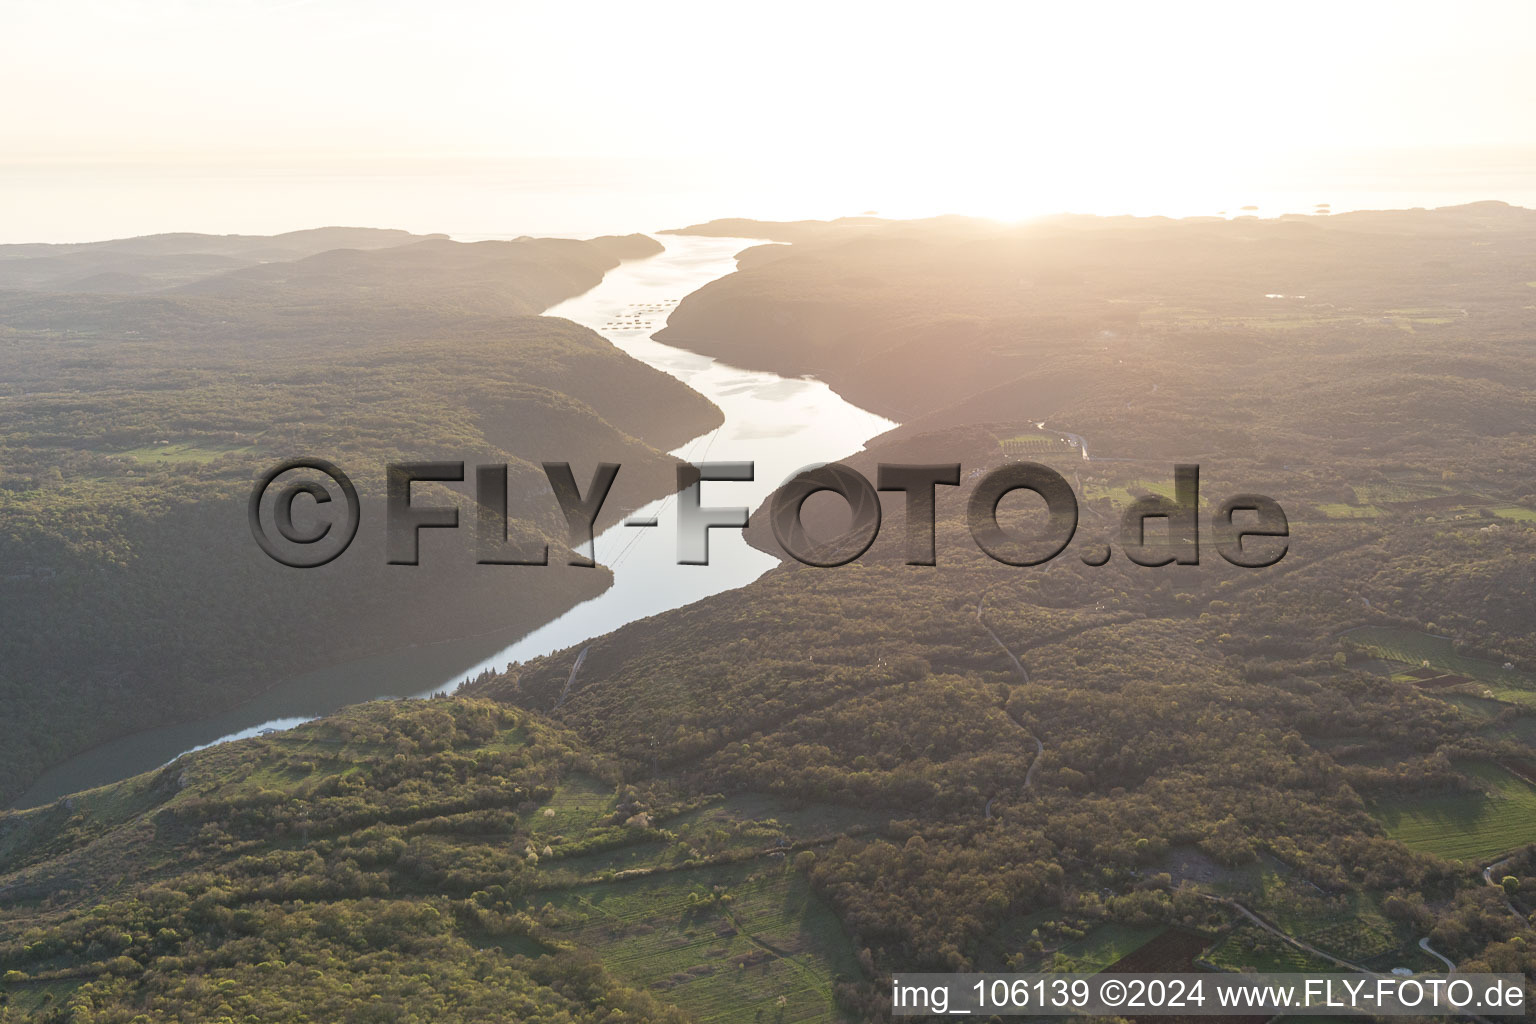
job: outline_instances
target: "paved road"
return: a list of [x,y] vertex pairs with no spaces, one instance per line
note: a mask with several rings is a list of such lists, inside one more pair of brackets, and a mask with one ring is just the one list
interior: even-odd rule
[[1429,938],[1425,937],[1420,939],[1418,944],[1422,950],[1440,960],[1446,965],[1448,973],[1454,973],[1455,969],[1455,964],[1448,958],[1431,947],[1429,943]]
[[1497,891],[1507,910],[1512,914],[1524,920],[1525,916],[1507,895],[1499,882],[1495,881],[1493,874],[1496,868],[1502,871],[1512,858],[1506,856],[1484,867],[1482,874],[1486,883]]

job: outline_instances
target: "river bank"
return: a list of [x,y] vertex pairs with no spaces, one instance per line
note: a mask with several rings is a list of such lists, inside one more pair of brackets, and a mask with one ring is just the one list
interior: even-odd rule
[[[656,528],[610,527],[596,538],[596,560],[614,572],[611,588],[529,633],[482,634],[370,657],[283,680],[241,706],[219,715],[143,732],[89,750],[48,770],[13,806],[36,807],[65,795],[151,770],[190,750],[287,728],[361,701],[446,693],[477,674],[568,647],[635,621],[754,581],[778,560],[748,545],[739,531],[711,530],[709,566],[678,566],[674,495],[633,510],[632,518],[656,517]],[[620,265],[592,290],[545,311],[592,328],[630,356],[678,379],[719,406],[726,418],[721,426],[687,442],[671,453],[689,461],[753,461],[757,470],[752,483],[705,483],[705,504],[756,508],[780,482],[805,465],[842,459],[896,424],[847,402],[820,381],[745,370],[650,339],[685,295],[735,270],[734,254],[755,240],[669,237],[665,253]]]

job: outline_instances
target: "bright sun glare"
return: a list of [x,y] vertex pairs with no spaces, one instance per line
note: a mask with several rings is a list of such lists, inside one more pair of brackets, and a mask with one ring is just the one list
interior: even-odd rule
[[[1333,200],[1322,188],[1364,173],[1378,181],[1405,163],[1456,163],[1458,148],[1533,146],[1536,83],[1524,51],[1536,32],[1536,6],[1513,0],[1463,4],[1452,19],[1425,3],[1095,5],[960,3],[925,9],[798,3],[762,7],[696,2],[657,5],[451,2],[428,5],[353,0],[125,5],[92,0],[11,3],[0,19],[0,87],[29,99],[0,113],[8,148],[0,169],[148,162],[327,173],[401,162],[558,158],[602,161],[601,187],[618,169],[642,161],[674,161],[688,168],[676,187],[723,194],[742,211],[826,216],[874,207],[893,216],[951,211],[1014,218],[1048,212],[1210,213],[1261,200],[1294,205]],[[1,211],[22,224],[43,222],[12,199]]]

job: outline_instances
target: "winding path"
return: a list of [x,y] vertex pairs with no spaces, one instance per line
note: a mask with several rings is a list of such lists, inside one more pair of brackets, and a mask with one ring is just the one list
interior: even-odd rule
[[1504,890],[1502,885],[1494,879],[1493,873],[1496,868],[1501,869],[1509,863],[1514,855],[1506,855],[1491,863],[1483,868],[1482,875],[1486,883],[1497,891],[1507,910],[1523,921],[1526,917],[1515,905]]
[[[1028,673],[1022,662],[1015,653],[984,620],[983,615],[986,596],[984,592],[978,602],[976,613],[976,620],[998,646],[1010,659],[1026,685],[1030,682]],[[1040,766],[1044,751],[1043,742],[1031,732],[1012,714],[1008,712],[1005,705],[1004,711],[1010,719],[1023,730],[1030,741],[1035,745],[1036,753],[1027,771],[1023,785],[1025,791],[1033,787],[1037,771]],[[991,809],[996,797],[988,799],[984,809],[984,817],[989,820],[992,816]]]
[[1434,949],[1429,943],[1429,938],[1425,937],[1420,939],[1418,944],[1421,949],[1432,956],[1438,959],[1446,965],[1447,973],[1454,973],[1456,968],[1454,963],[1450,959]]

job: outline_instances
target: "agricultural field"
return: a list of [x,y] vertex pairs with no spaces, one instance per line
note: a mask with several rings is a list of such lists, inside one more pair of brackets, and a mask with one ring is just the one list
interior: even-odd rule
[[998,439],[999,445],[1005,457],[1018,460],[1027,460],[1042,456],[1053,455],[1079,455],[1079,449],[1061,436],[1050,432],[1034,432]]
[[1416,938],[1399,932],[1385,917],[1373,898],[1359,892],[1336,894],[1326,892],[1266,859],[1257,866],[1247,905],[1288,934],[1343,959],[1356,962],[1378,957],[1410,944]]
[[[1377,896],[1361,891],[1331,892],[1320,889],[1271,857],[1229,871],[1228,876],[1210,887],[1223,894],[1234,898],[1288,935],[1342,959],[1379,968],[1419,965],[1416,935],[1389,920],[1381,910]],[[1221,942],[1207,958],[1230,970],[1247,965],[1262,970],[1339,969],[1325,961],[1321,967],[1301,967],[1313,957],[1267,934],[1243,921],[1238,929]]]
[[[1359,315],[1346,313],[1324,314],[1319,306],[1295,301],[1275,304],[1261,313],[1247,312],[1236,315],[1221,313],[1207,309],[1154,304],[1142,312],[1141,321],[1145,327],[1170,327],[1184,329],[1198,326],[1205,329],[1290,330],[1329,325],[1344,326],[1358,324],[1363,319]],[[1304,296],[1285,296],[1279,298],[1301,300]]]
[[821,1021],[837,1019],[832,987],[837,976],[854,977],[859,973],[850,944],[832,911],[813,895],[803,875],[789,867],[784,858],[769,858],[747,864],[700,868],[549,893],[550,906],[569,922],[552,934],[586,948],[602,948],[605,967],[627,982],[648,988],[700,1021]]
[[1468,315],[1465,309],[1450,307],[1408,307],[1410,308],[1390,309],[1386,311],[1386,318],[1411,331],[1414,325],[1438,326],[1448,324],[1464,318]]
[[[1536,682],[1522,672],[1505,668],[1499,663],[1467,656],[1458,652],[1450,639],[1405,629],[1368,626],[1349,631],[1343,638],[1348,644],[1372,656],[1407,666],[1411,669],[1428,668],[1455,675],[1463,676],[1492,690],[1518,693],[1523,692],[1529,697],[1536,697]],[[1492,694],[1497,699],[1509,699]]]
[[[1107,498],[1117,507],[1123,507],[1148,494],[1161,496],[1173,500],[1175,496],[1175,488],[1170,469],[1168,476],[1136,480],[1115,484],[1085,482],[1083,498],[1090,501]],[[1199,504],[1202,509],[1209,507],[1209,500],[1202,491]]]
[[120,454],[143,464],[171,463],[203,463],[212,462],[230,454],[253,451],[253,446],[206,444],[190,442],[156,443],[124,451]]
[[684,836],[723,829],[739,829],[743,823],[752,823],[775,828],[801,842],[828,839],[844,834],[856,834],[869,828],[887,824],[890,814],[876,810],[863,810],[843,806],[787,800],[764,794],[744,793],[716,799],[696,809],[667,820],[666,827]]
[[1303,972],[1320,973],[1338,969],[1335,965],[1317,959],[1251,923],[1245,923],[1235,928],[1205,954],[1205,960],[1219,969],[1238,972],[1248,967],[1262,973],[1296,973]]
[[1299,937],[1313,946],[1354,962],[1372,960],[1392,953],[1404,944],[1403,940],[1373,906],[1367,913],[1359,913],[1357,908],[1344,917],[1323,923]]
[[1488,698],[1529,709],[1536,709],[1536,691],[1508,686],[1492,686],[1485,688],[1484,693]]
[[792,853],[842,835],[856,835],[887,824],[889,815],[827,805],[794,803],[756,794],[712,798],[699,806],[655,823],[666,831],[661,835],[648,828],[636,830],[605,823],[618,803],[611,786],[579,773],[558,788],[553,799],[534,815],[529,835],[545,866],[553,870],[556,886],[666,869],[688,868],[700,863],[749,859],[773,853]]
[[40,1013],[52,1007],[63,1006],[79,985],[73,978],[53,980],[32,980],[7,983],[5,993],[8,998],[4,1005],[22,1013]]
[[596,826],[600,819],[611,812],[616,802],[612,786],[584,773],[574,772],[562,780],[553,797],[531,819],[529,829],[531,835],[542,837],[565,832],[583,832]]
[[1177,928],[1153,928],[1153,937],[1118,959],[1107,968],[1117,973],[1162,972],[1186,972],[1193,971],[1199,958],[1212,943],[1208,937],[1189,930]]
[[1160,925],[1137,927],[1119,923],[1107,923],[1095,928],[1081,939],[1061,945],[1059,952],[1074,962],[1076,971],[1101,971],[1154,941],[1165,929]]
[[1378,803],[1372,810],[1391,836],[1411,847],[1447,857],[1473,861],[1483,861],[1536,840],[1536,788],[1489,761],[1465,765],[1465,772],[1485,788],[1484,794],[1452,794],[1406,797]]
[[1381,515],[1381,510],[1373,505],[1352,505],[1341,503],[1324,503],[1316,506],[1318,510],[1326,517],[1332,519],[1365,518],[1373,518]]
[[[1482,734],[1490,739],[1499,740],[1514,740],[1536,750],[1536,716],[1523,715],[1512,719],[1502,720],[1488,726]],[[1500,706],[1493,702],[1478,701],[1474,698],[1459,698],[1456,703],[1473,703],[1486,704],[1497,710]],[[1482,721],[1493,723],[1493,715],[1488,713]]]
[[1421,501],[1445,496],[1451,492],[1449,488],[1423,481],[1388,481],[1360,485],[1352,488],[1358,504],[1365,505],[1384,503],[1403,503]]

